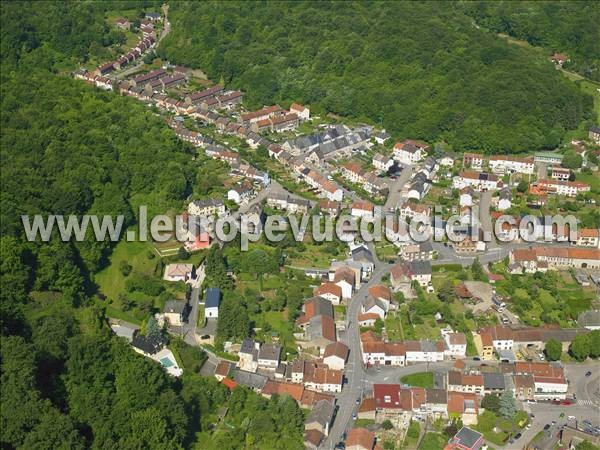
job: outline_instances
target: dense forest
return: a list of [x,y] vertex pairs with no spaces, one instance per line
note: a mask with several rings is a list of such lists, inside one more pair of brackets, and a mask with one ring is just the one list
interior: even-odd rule
[[[81,242],[62,242],[55,237],[48,243],[25,241],[20,214],[124,214],[127,225],[135,222],[138,205],[150,205],[149,215],[182,206],[184,198],[196,187],[198,166],[190,146],[179,141],[162,119],[134,100],[101,91],[69,77],[64,68],[76,68],[78,62],[101,56],[105,48],[122,38],[104,21],[104,11],[111,7],[111,2],[2,2],[1,149],[1,213],[0,314],[1,363],[0,446],[7,449],[84,448],[161,449],[165,448],[236,449],[248,446],[264,449],[302,448],[303,415],[293,398],[275,396],[267,400],[242,387],[230,392],[220,384],[189,371],[175,381],[157,364],[134,353],[130,347],[110,333],[105,316],[105,303],[95,295],[94,276],[106,264],[114,243],[93,241],[90,237]],[[214,432],[222,408],[227,407],[226,425]],[[143,2],[129,2],[142,9]]]
[[503,33],[528,42],[532,45],[546,48],[549,55],[554,52],[565,53],[571,60],[564,65],[566,70],[571,70],[595,81],[600,81],[600,7],[596,1],[538,2],[527,1],[523,2],[506,1],[480,2],[465,2],[466,11],[476,19],[477,23],[497,33]]
[[[173,2],[169,12],[174,29],[161,45],[159,53],[174,62],[201,68],[213,79],[221,79],[245,91],[250,106],[297,101],[310,104],[316,112],[327,111],[360,119],[367,119],[393,132],[396,137],[420,138],[428,141],[445,140],[456,149],[506,153],[555,148],[567,130],[576,128],[590,114],[593,99],[582,94],[577,86],[563,77],[549,61],[533,58],[530,51],[507,43],[491,33],[478,29],[459,4],[446,2]],[[592,20],[588,27],[597,26]]]

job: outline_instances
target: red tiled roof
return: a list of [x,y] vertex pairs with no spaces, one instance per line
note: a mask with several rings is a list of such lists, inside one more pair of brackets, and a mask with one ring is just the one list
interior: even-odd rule
[[389,408],[400,409],[400,392],[399,385],[395,384],[374,384],[373,387],[374,396],[376,403],[377,408]]
[[378,284],[369,288],[368,293],[374,297],[386,299],[386,300],[391,301],[392,297],[392,295],[391,290],[387,287],[383,285],[379,284]]
[[361,447],[365,449],[372,450],[375,444],[375,434],[365,428],[354,428],[349,431],[346,441],[346,448],[354,446]]
[[232,390],[237,386],[237,383],[233,380],[229,378],[222,378],[224,379],[220,382],[224,385],[231,391]]
[[315,291],[315,295],[331,294],[336,296],[337,297],[341,298],[342,296],[342,288],[334,283],[330,282],[325,282],[320,285]]

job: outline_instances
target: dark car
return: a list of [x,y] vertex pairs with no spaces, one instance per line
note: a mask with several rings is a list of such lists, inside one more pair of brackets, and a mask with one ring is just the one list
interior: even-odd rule
[[473,357],[473,360],[476,361],[480,361],[481,360],[480,357]]
[[545,430],[543,431],[547,431],[550,427],[551,426],[550,424],[546,424],[543,429]]
[[592,374],[592,372],[591,371],[587,371],[585,374],[586,377],[590,377]]
[[522,435],[521,433],[517,433],[514,437],[514,440],[518,440]]

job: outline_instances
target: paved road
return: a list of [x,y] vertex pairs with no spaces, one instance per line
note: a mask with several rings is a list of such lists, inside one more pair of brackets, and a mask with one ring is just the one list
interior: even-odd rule
[[330,450],[341,440],[343,432],[347,429],[352,419],[352,414],[357,408],[356,401],[364,387],[365,374],[360,347],[360,335],[357,320],[361,305],[367,296],[369,287],[379,282],[389,269],[389,265],[378,264],[375,269],[369,282],[365,283],[353,296],[347,308],[346,319],[346,332],[343,337],[343,342],[349,347],[350,351],[348,362],[344,371],[347,382],[343,389],[342,393],[338,398],[339,409],[334,423],[327,438],[322,447]]
[[409,181],[412,176],[413,172],[413,166],[404,166],[404,168],[396,179],[397,180],[390,180],[389,185],[389,193],[388,197],[384,206],[384,211],[387,212],[393,207],[396,208],[402,205],[403,201],[401,194],[401,191],[405,184]]
[[184,325],[184,340],[191,345],[197,345],[196,337],[197,322],[199,309],[200,289],[205,277],[205,266],[204,263],[197,268],[196,274],[197,278],[193,286],[190,300],[192,308],[188,318],[188,323]]
[[492,191],[486,191],[481,193],[479,208],[479,218],[484,235],[484,240],[488,240],[486,245],[488,250],[492,250],[498,248],[498,244],[495,238],[495,235],[493,231],[493,226],[490,213],[490,206],[492,195]]

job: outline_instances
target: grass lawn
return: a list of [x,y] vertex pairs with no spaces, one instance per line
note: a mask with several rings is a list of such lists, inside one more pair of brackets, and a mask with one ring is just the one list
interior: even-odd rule
[[271,331],[267,332],[259,332],[258,336],[259,340],[263,340],[268,342],[276,340],[274,336],[279,338],[278,342],[289,352],[294,354],[297,353],[295,339],[293,335],[294,325],[287,320],[287,312],[285,311],[269,311],[251,316],[251,320],[255,321],[256,327],[260,328],[264,328],[265,324],[269,325]]
[[131,314],[129,314],[115,307],[109,305],[106,309],[106,315],[109,317],[126,321],[126,322],[130,322],[137,325],[141,325],[143,322]]
[[146,275],[152,275],[159,259],[158,257],[151,259],[148,258],[148,252],[153,250],[148,242],[129,242],[122,240],[116,246],[110,258],[110,262],[108,267],[104,269],[95,276],[95,281],[98,285],[101,293],[110,299],[116,301],[120,293],[125,293],[125,278],[121,273],[119,268],[120,262],[126,262],[132,266],[132,273],[137,272]]
[[370,419],[357,419],[354,424],[355,429],[356,428],[363,427],[367,427],[374,424],[375,422],[374,420]]
[[345,259],[347,255],[342,251],[331,252],[332,246],[326,244],[318,245],[308,243],[304,243],[306,249],[301,252],[288,251],[289,256],[286,260],[286,265],[295,267],[324,268],[329,268],[333,259]]
[[419,450],[438,450],[443,448],[446,444],[448,440],[446,436],[436,433],[432,433],[430,432],[425,435],[419,447]]
[[432,388],[433,386],[433,372],[421,372],[412,374],[401,377],[400,381],[405,384],[407,384],[415,387]]
[[171,349],[175,355],[179,357],[179,361],[185,369],[198,373],[202,365],[207,358],[207,355],[200,348],[191,346],[181,339],[175,339],[171,346]]

